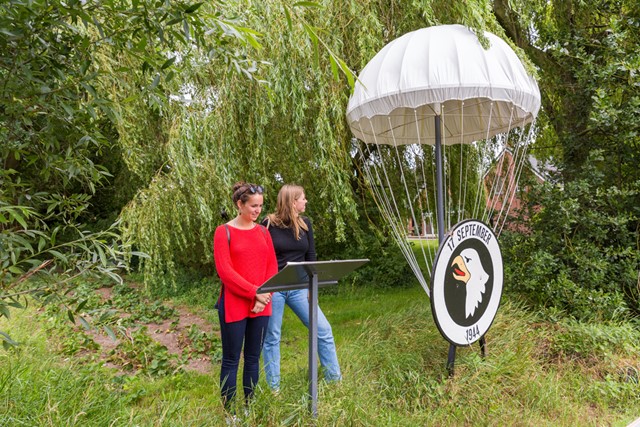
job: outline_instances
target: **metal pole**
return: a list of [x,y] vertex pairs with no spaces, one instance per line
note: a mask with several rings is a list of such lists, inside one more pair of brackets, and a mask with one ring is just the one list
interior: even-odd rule
[[441,244],[444,240],[444,200],[443,177],[443,165],[441,141],[441,119],[439,115],[435,115],[435,145],[436,167],[436,193],[437,199],[436,203],[437,207],[437,221],[439,244]]
[[[435,121],[435,141],[436,171],[437,221],[439,245],[444,241],[444,200],[443,177],[443,162],[441,138],[441,118],[439,114],[436,114],[434,119]],[[450,344],[447,363],[447,369],[450,377],[454,376],[454,366],[455,362],[456,346],[452,344]]]
[[447,366],[448,376],[453,378],[454,374],[454,369],[456,350],[456,346],[450,343],[448,355]]
[[317,354],[318,350],[317,337],[317,331],[318,327],[317,323],[318,313],[318,277],[316,273],[307,271],[310,275],[309,288],[309,384],[310,406],[310,410],[313,417],[317,419],[318,379],[318,369]]

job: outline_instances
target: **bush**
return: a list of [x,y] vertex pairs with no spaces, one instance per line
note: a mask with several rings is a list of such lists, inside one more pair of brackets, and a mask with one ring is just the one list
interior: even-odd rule
[[546,183],[531,192],[528,208],[520,218],[531,218],[527,223],[529,234],[504,233],[502,239],[505,262],[505,290],[521,293],[534,305],[559,309],[578,319],[589,320],[612,320],[640,315],[640,298],[638,294],[638,270],[640,266],[639,236],[640,212],[637,202],[640,191],[640,181],[630,184],[625,188],[605,187],[603,177],[595,165],[603,159],[595,152],[578,178],[562,187]]
[[[348,245],[340,246],[335,245],[331,248],[320,247],[319,252],[323,254],[322,259],[369,259],[369,262],[347,277],[353,285],[383,288],[406,286],[415,282],[415,278],[412,273],[406,260],[391,237],[385,236],[377,229],[370,227],[370,233],[362,233],[358,236],[354,237],[355,241],[350,241]],[[326,251],[331,253],[320,252]]]

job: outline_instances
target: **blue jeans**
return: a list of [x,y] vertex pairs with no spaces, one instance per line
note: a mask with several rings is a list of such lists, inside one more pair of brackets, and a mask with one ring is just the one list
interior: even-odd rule
[[[275,292],[272,297],[272,313],[266,333],[263,349],[264,366],[267,383],[271,389],[278,390],[280,385],[280,351],[281,329],[285,304],[289,306],[308,329],[309,325],[309,312],[308,289],[281,292]],[[318,354],[326,381],[336,381],[341,379],[341,374],[331,327],[323,312],[318,306]]]

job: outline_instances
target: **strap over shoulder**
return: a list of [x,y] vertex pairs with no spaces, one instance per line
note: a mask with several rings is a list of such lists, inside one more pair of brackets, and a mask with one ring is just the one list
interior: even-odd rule
[[230,245],[230,233],[229,228],[227,224],[224,224],[225,229],[227,237],[228,242]]

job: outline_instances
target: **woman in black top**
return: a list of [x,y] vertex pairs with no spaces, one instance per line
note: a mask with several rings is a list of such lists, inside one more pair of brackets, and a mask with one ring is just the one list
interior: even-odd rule
[[[304,189],[300,186],[287,184],[282,187],[277,198],[277,205],[275,213],[268,215],[263,222],[270,232],[276,253],[279,271],[289,262],[315,261],[316,257],[312,225],[309,219],[300,215],[305,211],[307,201],[304,193]],[[263,349],[264,366],[267,382],[272,390],[279,390],[280,384],[280,346],[282,319],[285,304],[289,306],[308,329],[309,323],[309,305],[307,288],[293,291],[275,292],[272,296],[272,314],[266,333]],[[341,374],[331,327],[325,316],[318,306],[318,354],[326,381],[336,381],[341,379]]]

